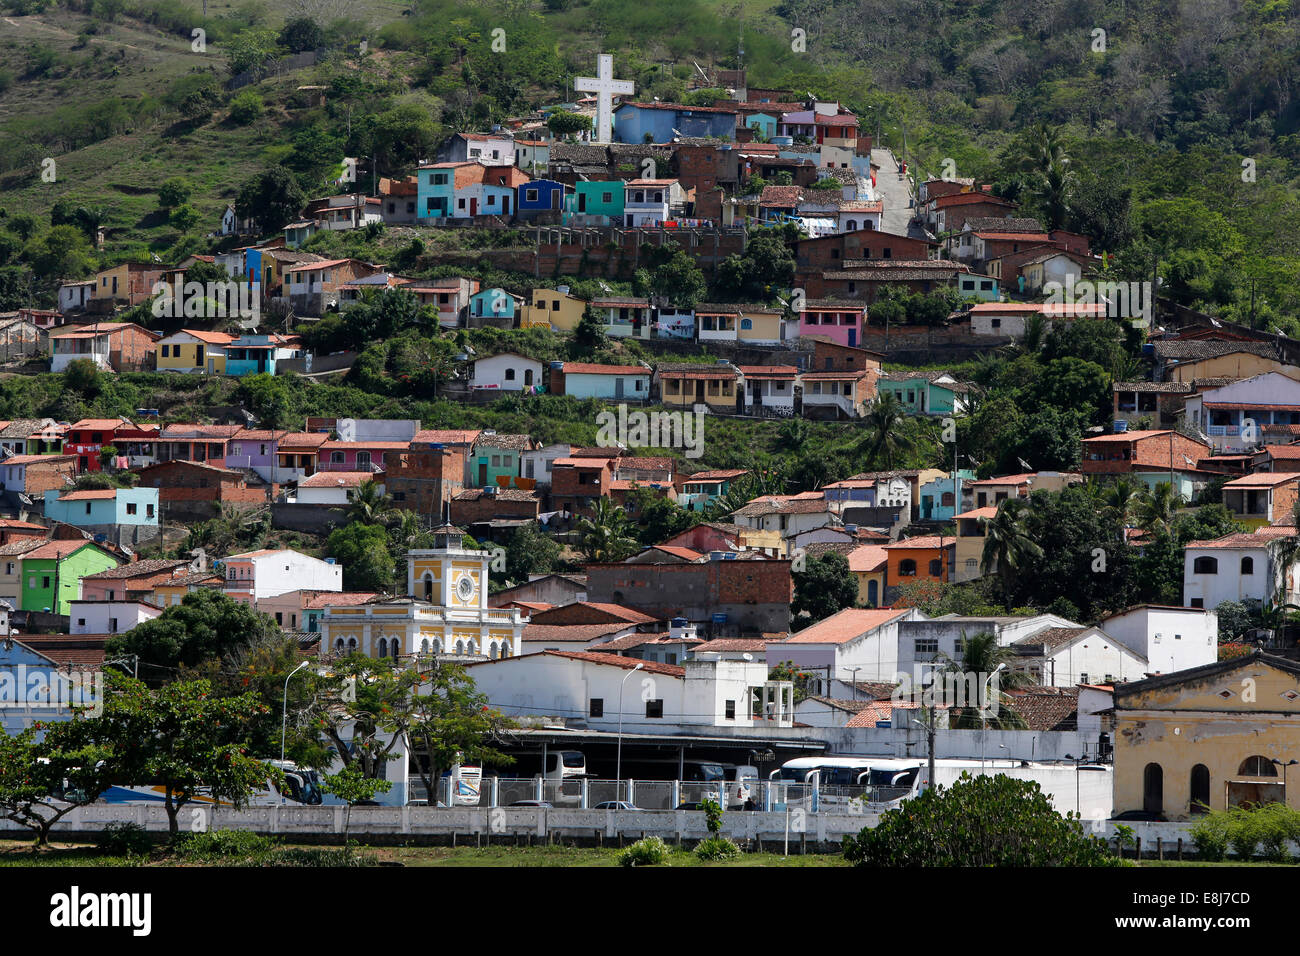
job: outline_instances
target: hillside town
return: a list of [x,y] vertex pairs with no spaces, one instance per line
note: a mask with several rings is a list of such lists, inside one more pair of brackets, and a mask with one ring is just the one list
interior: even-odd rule
[[[294,205],[292,189],[231,200],[198,251],[176,262],[123,260],[59,282],[54,296],[2,315],[4,379],[0,384],[0,718],[10,746],[38,749],[113,711],[110,675],[159,698],[192,681],[263,708],[244,741],[276,779],[210,784],[210,805],[344,807],[329,832],[366,831],[367,808],[485,811],[482,817],[402,817],[400,832],[544,834],[569,810],[616,814],[572,831],[703,835],[680,811],[725,811],[734,840],[770,840],[795,809],[817,821],[797,838],[823,849],[931,790],[994,774],[1039,785],[1054,807],[1112,843],[1117,824],[1162,853],[1212,814],[1291,802],[1286,782],[1300,691],[1300,345],[1280,331],[1213,316],[1164,296],[1158,269],[1135,281],[1098,242],[978,179],[931,167],[880,141],[879,119],[807,92],[750,86],[745,69],[697,69],[690,105],[641,96],[604,53],[566,101],[494,124],[464,126],[399,175],[364,157],[339,156],[341,177]],[[58,826],[88,830],[98,809],[167,793],[149,827],[177,832],[172,785],[138,763],[88,788],[65,759]],[[33,828],[14,797],[0,781],[0,827]],[[42,383],[78,402],[79,419],[20,390]],[[104,404],[125,388],[147,406],[111,415]],[[321,107],[334,91],[304,84],[298,91]]]

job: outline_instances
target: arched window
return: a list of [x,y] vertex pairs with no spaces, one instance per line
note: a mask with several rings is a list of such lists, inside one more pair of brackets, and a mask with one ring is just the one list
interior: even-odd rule
[[498,654],[499,650],[498,645],[495,641],[490,644],[489,651],[489,657],[494,660],[498,658]]
[[933,577],[941,577],[943,573],[943,565],[941,559],[934,559],[929,562],[929,574]]
[[1201,574],[1217,574],[1217,559],[1209,556],[1201,556],[1194,559],[1193,568],[1194,573]]
[[743,330],[751,330],[753,326],[752,325],[752,320],[745,318],[741,320],[740,327]]
[[846,231],[855,231],[857,228],[857,223],[855,219],[850,219],[846,221]]
[[501,657],[503,658],[511,656],[511,645],[509,641],[503,641],[501,645]]
[[456,655],[462,655],[464,652],[464,642],[461,640],[457,640],[455,647],[455,651]]
[[1192,769],[1190,777],[1190,809],[1192,814],[1203,814],[1209,812],[1210,790],[1210,774],[1207,766],[1203,764],[1197,764]]
[[347,649],[349,653],[354,653],[357,649],[357,642],[355,638],[348,638]]
[[867,591],[867,603],[873,607],[877,605],[879,596],[879,588],[878,581],[873,579],[868,582]]
[[397,638],[393,638],[390,645],[391,655],[394,660],[398,659],[401,652],[401,641]]
[[1265,777],[1278,777],[1277,768],[1268,757],[1254,755],[1243,761],[1237,773],[1242,776]]
[[432,575],[426,571],[423,580],[423,586],[424,600],[431,602],[433,601],[433,582]]
[[472,655],[476,653],[476,645],[474,640],[470,639],[467,643],[466,648],[466,653]]
[[1153,762],[1146,765],[1144,772],[1143,801],[1143,810],[1149,813],[1163,813],[1163,771],[1161,765]]
[[421,654],[426,656],[429,652],[430,648],[430,644],[428,639],[423,639],[421,643]]
[[439,639],[434,639],[432,646],[432,652],[435,654],[442,654],[442,647],[441,643]]
[[899,565],[899,572],[900,576],[915,576],[917,572],[917,568],[916,561],[912,559],[903,559]]
[[382,637],[379,642],[378,655],[381,659],[388,656],[388,640]]
[[335,641],[335,648],[336,652],[342,653],[345,647],[343,639],[340,638]]
[[1243,575],[1250,575],[1254,573],[1253,558],[1248,556],[1241,559],[1240,573]]

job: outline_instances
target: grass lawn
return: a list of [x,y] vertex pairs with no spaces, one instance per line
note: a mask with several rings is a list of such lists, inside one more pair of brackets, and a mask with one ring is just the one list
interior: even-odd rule
[[[495,846],[482,848],[429,846],[358,847],[359,854],[373,864],[425,867],[494,867],[499,866],[538,867],[617,867],[619,850],[615,848],[586,848],[560,845],[527,847]],[[0,842],[0,867],[48,866],[147,867],[223,865],[262,862],[253,858],[217,857],[202,859],[181,859],[158,848],[146,856],[117,855],[105,853],[88,844],[57,844],[39,853],[33,853],[29,842],[7,839]],[[771,866],[813,867],[846,866],[844,859],[838,854],[783,855],[769,852],[744,854],[732,861],[704,863],[691,852],[673,849],[668,865],[673,867],[718,866],[762,867]],[[285,844],[277,849],[305,851],[338,849]]]

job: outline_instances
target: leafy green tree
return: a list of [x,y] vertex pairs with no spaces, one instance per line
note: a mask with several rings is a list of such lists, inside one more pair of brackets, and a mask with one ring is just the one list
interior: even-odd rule
[[364,776],[360,768],[355,764],[347,764],[337,773],[325,776],[322,781],[322,789],[344,801],[346,805],[343,841],[347,843],[350,825],[351,808],[358,803],[371,801],[377,794],[390,792],[392,785],[391,781]]
[[256,175],[240,190],[235,203],[236,213],[241,219],[251,219],[262,233],[276,232],[298,217],[306,202],[306,198],[291,172],[281,166],[274,166]]
[[587,116],[556,110],[549,115],[545,124],[556,137],[565,138],[591,132],[593,128],[591,118]]
[[844,856],[850,863],[866,867],[1059,867],[1120,865],[1108,852],[1104,842],[1086,834],[1076,814],[1061,815],[1036,782],[996,775],[965,776],[950,788],[932,786],[900,808],[886,811],[874,827],[864,827],[857,836],[844,839]]
[[278,43],[292,54],[317,50],[324,46],[326,41],[325,32],[317,22],[309,17],[301,16],[287,21],[278,35]]
[[637,551],[637,543],[631,532],[626,513],[614,505],[610,499],[602,497],[595,500],[592,517],[580,519],[577,528],[580,539],[579,550],[588,562],[617,562],[626,558]]
[[371,658],[362,654],[350,654],[334,660],[327,673],[305,672],[304,680],[311,707],[303,716],[303,725],[315,727],[345,766],[355,765],[364,779],[380,779],[384,765],[396,757],[394,750],[402,740],[409,725],[414,691],[421,684],[421,676],[412,668],[403,666],[389,658]]
[[794,598],[791,604],[791,613],[796,616],[806,612],[811,618],[810,623],[815,623],[844,609],[854,607],[858,598],[858,581],[850,570],[846,556],[835,552],[828,552],[806,559],[804,570],[793,574],[794,588]]
[[394,565],[388,549],[388,539],[384,528],[378,525],[351,523],[333,529],[327,540],[326,551],[342,565],[346,590],[384,592],[391,592],[394,584]]
[[647,269],[638,270],[635,288],[638,295],[662,299],[675,308],[691,309],[703,299],[707,291],[707,284],[703,271],[699,269],[694,258],[674,243],[671,251],[664,257],[658,249],[653,249],[654,258],[661,260]]
[[1144,489],[1137,497],[1133,504],[1132,513],[1139,528],[1151,535],[1161,535],[1170,533],[1177,509],[1181,506],[1183,499],[1173,491],[1170,482],[1158,482],[1153,489]]
[[408,750],[415,756],[415,767],[433,803],[437,791],[437,785],[443,771],[458,763],[501,766],[513,763],[513,759],[499,748],[503,733],[515,724],[489,705],[487,696],[477,691],[473,680],[462,665],[435,659],[422,674],[411,698],[410,715],[405,727]]
[[863,447],[873,467],[892,471],[897,460],[917,448],[917,440],[914,433],[909,427],[908,417],[892,390],[880,393],[865,417],[864,422],[867,434]]
[[385,524],[391,519],[393,512],[393,500],[391,496],[383,492],[380,485],[373,479],[365,479],[354,489],[348,492],[349,505],[347,511],[348,521],[368,525]]
[[660,491],[635,485],[629,491],[625,502],[626,511],[636,523],[638,540],[643,545],[657,544],[695,525],[699,521],[698,517],[682,508]]
[[1025,521],[1025,505],[1018,500],[1008,499],[1000,504],[996,515],[979,519],[985,533],[985,540],[980,561],[981,571],[985,574],[997,573],[1003,578],[1005,588],[1013,581],[1016,574],[1032,562],[1041,560],[1044,553],[1043,548],[1033,540],[1027,529]]
[[264,100],[258,94],[250,90],[239,94],[230,103],[230,121],[238,125],[247,125],[262,116],[265,108]]
[[597,310],[588,305],[574,330],[570,344],[570,351],[574,358],[590,357],[607,346],[608,340],[603,318]]
[[177,681],[156,689],[147,688],[142,682],[123,677],[116,678],[99,717],[85,719],[81,732],[85,746],[108,750],[117,756],[115,769],[121,781],[151,781],[163,788],[170,833],[174,836],[179,832],[179,813],[202,792],[237,806],[245,804],[253,793],[278,772],[246,753],[254,723],[267,709],[252,693],[234,697],[214,697],[209,681]]
[[253,28],[243,30],[233,36],[226,44],[229,71],[233,76],[264,66],[277,52],[276,34],[271,30]]
[[545,534],[534,524],[527,524],[514,529],[505,542],[505,579],[511,582],[526,582],[532,573],[549,573],[555,570],[561,562],[562,548],[553,538]]
[[173,209],[189,202],[193,193],[194,188],[192,182],[182,177],[170,177],[159,186],[158,193],[158,202],[161,209]]
[[282,376],[273,376],[268,373],[260,373],[241,378],[236,392],[244,406],[254,413],[261,425],[268,428],[284,428],[289,420],[291,403],[289,386]]
[[279,635],[279,629],[271,617],[225,595],[216,589],[203,588],[186,595],[180,604],[166,608],[160,615],[108,640],[105,647],[106,655],[111,658],[137,655],[142,665],[140,672],[150,684],[161,684],[174,678],[178,669],[196,667],[207,661],[220,659],[235,650]]
[[0,816],[34,832],[36,848],[47,846],[52,828],[71,811],[94,802],[114,784],[117,773],[114,751],[110,748],[93,745],[83,739],[84,720],[74,719],[28,728],[16,734],[0,733]]

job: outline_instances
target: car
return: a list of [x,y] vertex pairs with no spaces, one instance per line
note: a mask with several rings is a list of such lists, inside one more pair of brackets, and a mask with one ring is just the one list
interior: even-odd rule
[[553,808],[553,804],[547,801],[529,800],[516,801],[510,804],[511,807],[522,808]]
[[687,810],[698,811],[703,809],[701,802],[696,801],[694,802],[683,802],[675,809],[682,810]]
[[626,801],[606,801],[596,804],[594,809],[603,810],[638,811],[642,809]]

